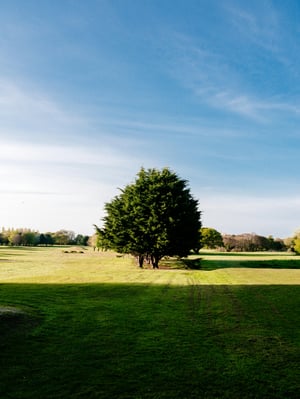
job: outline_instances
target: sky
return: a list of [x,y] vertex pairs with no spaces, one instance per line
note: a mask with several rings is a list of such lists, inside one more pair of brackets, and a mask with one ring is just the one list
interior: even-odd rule
[[214,228],[225,234],[253,233],[283,238],[291,236],[300,226],[300,195],[299,174],[300,136],[300,1],[186,0],[25,0],[0,0],[0,227],[9,228],[25,227],[44,232],[66,229],[79,234],[94,234],[93,224],[101,225],[104,214],[104,204],[120,193],[119,189],[133,182],[140,168],[157,168],[168,167],[188,182],[193,197],[199,200],[203,226]]

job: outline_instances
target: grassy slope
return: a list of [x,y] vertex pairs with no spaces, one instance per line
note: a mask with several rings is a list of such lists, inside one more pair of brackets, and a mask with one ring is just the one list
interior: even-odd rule
[[[210,255],[202,255],[201,271],[177,270],[138,270],[128,257],[120,258],[108,253],[63,254],[62,249],[8,249],[0,248],[0,305],[20,306],[30,313],[12,320],[0,319],[0,398],[234,398],[297,398],[299,393],[299,371],[300,321],[300,280],[299,269],[265,269],[261,267],[263,256],[249,260],[257,262],[258,269],[243,268],[242,258]],[[273,268],[278,256],[272,255]]]

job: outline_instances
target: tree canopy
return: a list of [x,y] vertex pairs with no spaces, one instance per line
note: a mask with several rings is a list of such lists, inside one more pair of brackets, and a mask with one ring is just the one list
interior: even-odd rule
[[216,230],[212,228],[206,227],[202,227],[201,230],[201,242],[204,248],[213,249],[220,247],[223,247],[223,241],[222,234]]
[[158,264],[163,256],[187,256],[192,249],[198,251],[200,246],[200,232],[201,224],[200,217],[201,213],[198,209],[198,201],[193,198],[187,185],[187,181],[180,178],[167,168],[161,170],[153,169],[146,170],[142,168],[137,175],[135,182],[126,186],[111,202],[105,204],[106,215],[104,219],[104,229],[97,229],[103,243],[108,247],[122,253],[129,253],[138,257],[141,268],[145,257],[150,259],[154,268],[158,268]]

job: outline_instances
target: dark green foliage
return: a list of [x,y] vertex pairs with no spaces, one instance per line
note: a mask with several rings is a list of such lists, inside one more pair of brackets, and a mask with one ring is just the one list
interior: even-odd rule
[[6,234],[4,233],[0,233],[0,245],[7,245],[9,244],[9,240]]
[[78,234],[75,238],[75,245],[87,246],[88,244],[89,236],[85,235]]
[[54,244],[54,240],[51,234],[49,233],[43,234],[43,232],[40,236],[40,240],[39,245],[45,246],[49,245],[53,245]]
[[138,257],[141,267],[145,257],[150,258],[153,265],[157,269],[159,260],[165,256],[187,256],[192,249],[197,251],[200,246],[200,212],[198,208],[198,201],[192,198],[186,181],[181,179],[167,168],[160,171],[155,169],[146,170],[142,168],[138,174],[136,181],[121,190],[121,194],[105,205],[107,215],[104,219],[104,230],[97,229],[101,240],[111,248],[122,253],[129,253]]

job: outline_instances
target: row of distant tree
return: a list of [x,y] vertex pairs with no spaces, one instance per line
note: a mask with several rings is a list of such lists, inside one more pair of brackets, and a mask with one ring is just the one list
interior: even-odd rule
[[[237,234],[239,235],[222,234],[214,228],[201,227],[201,242],[200,246],[205,249],[216,249],[231,252],[272,251],[284,251],[288,250],[300,253],[300,231],[295,233],[294,237],[284,239],[278,238],[275,239],[271,236],[266,237],[253,233]],[[66,245],[80,245],[85,246],[89,245],[95,248],[102,248],[101,238],[96,233],[92,236],[77,234],[69,230],[61,230],[54,232],[40,233],[27,228],[11,229],[6,229],[2,228],[0,235],[0,245],[25,246],[37,246]]]
[[33,246],[68,245],[88,245],[89,236],[78,234],[77,236],[73,231],[65,230],[60,230],[56,232],[39,233],[30,229],[25,228],[13,229],[6,229],[2,228],[2,232],[0,234],[0,245],[25,246]]
[[295,233],[294,237],[283,239],[277,238],[275,239],[271,236],[266,237],[253,233],[237,234],[239,235],[222,234],[213,228],[203,227],[201,230],[201,243],[203,248],[224,250],[228,252],[234,251],[237,252],[266,251],[286,251],[288,250],[300,253],[300,232]]
[[[204,227],[201,230],[201,242],[200,246],[205,249],[215,249],[230,252],[271,251],[286,251],[288,250],[300,253],[300,231],[295,233],[294,237],[283,239],[277,238],[275,239],[271,236],[266,237],[253,233],[237,234],[239,235],[222,234],[214,228]],[[89,245],[95,248],[103,248],[100,235],[95,234],[92,236],[77,234],[69,230],[61,230],[54,232],[40,233],[27,228],[11,229],[6,229],[2,228],[0,235],[0,245],[25,246],[40,246],[63,245],[78,245],[85,246]]]

